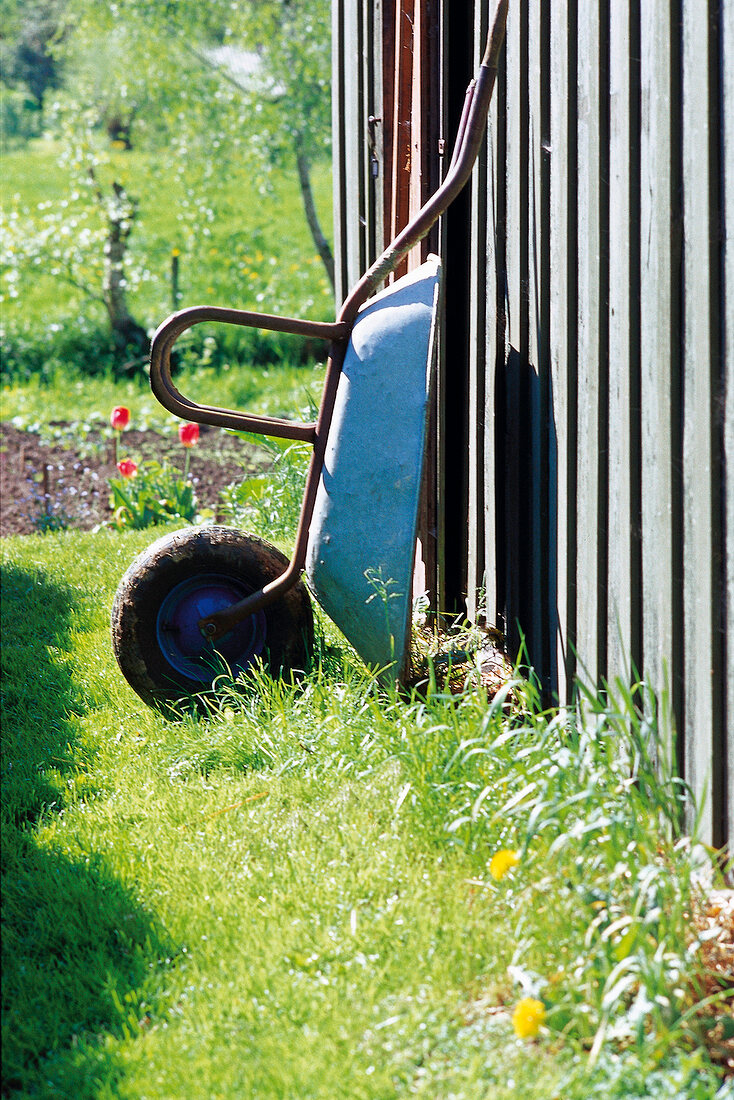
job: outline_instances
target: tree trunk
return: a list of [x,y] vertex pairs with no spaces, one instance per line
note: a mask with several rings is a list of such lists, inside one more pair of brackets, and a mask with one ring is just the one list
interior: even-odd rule
[[310,178],[310,164],[303,147],[304,143],[301,135],[297,134],[294,141],[298,174],[302,198],[307,221],[313,240],[326,270],[333,294],[336,294],[334,258],[328,241],[322,232],[314,201]]
[[135,205],[120,184],[114,182],[112,186],[114,195],[113,201],[107,203],[108,236],[105,245],[105,262],[103,288],[103,295],[113,333],[122,348],[130,345],[143,353],[147,348],[148,338],[146,331],[131,315],[127,306],[125,274],[124,270],[127,245],[135,216]]

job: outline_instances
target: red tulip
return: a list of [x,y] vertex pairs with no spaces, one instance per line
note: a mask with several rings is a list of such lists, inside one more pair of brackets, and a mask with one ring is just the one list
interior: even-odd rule
[[137,472],[137,464],[131,460],[123,460],[117,463],[117,467],[120,473],[123,478],[132,478]]
[[179,426],[178,433],[180,441],[184,447],[192,447],[197,443],[200,429],[198,423],[187,423]]
[[110,422],[113,429],[117,431],[121,431],[125,429],[130,420],[130,412],[128,408],[122,406],[118,406],[113,408],[110,418]]

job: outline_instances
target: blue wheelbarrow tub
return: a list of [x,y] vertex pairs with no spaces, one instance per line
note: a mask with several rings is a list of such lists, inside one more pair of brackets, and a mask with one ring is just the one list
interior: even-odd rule
[[440,258],[431,255],[422,266],[400,279],[363,306],[355,322],[341,374],[307,545],[306,575],[313,594],[368,666],[378,669],[385,680],[394,681],[402,675],[409,660],[411,600],[419,499],[422,479],[429,394],[435,351],[435,335],[441,275]]

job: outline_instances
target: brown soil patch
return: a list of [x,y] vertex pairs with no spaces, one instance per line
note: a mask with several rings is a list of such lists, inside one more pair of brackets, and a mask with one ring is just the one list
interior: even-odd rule
[[[0,425],[0,535],[27,534],[50,528],[66,527],[89,530],[111,518],[107,479],[117,474],[115,463],[115,440],[94,431],[82,437],[75,436],[71,425],[60,423],[51,424],[49,435],[20,430],[7,422]],[[190,474],[199,506],[216,512],[220,489],[260,472],[270,464],[266,453],[220,429],[202,427],[199,442],[190,452]],[[127,430],[121,440],[120,455],[137,461],[155,459],[179,470],[183,469],[185,453],[175,434],[165,435],[152,431]]]

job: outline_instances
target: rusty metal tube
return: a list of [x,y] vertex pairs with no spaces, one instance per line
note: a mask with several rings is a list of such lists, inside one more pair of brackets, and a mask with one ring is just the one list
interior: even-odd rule
[[223,427],[230,430],[249,431],[286,439],[299,440],[314,443],[316,424],[306,424],[279,418],[250,414],[199,404],[182,395],[172,380],[170,359],[174,344],[183,333],[197,324],[210,321],[264,329],[326,340],[332,343],[347,340],[351,329],[344,323],[314,322],[223,308],[200,306],[183,310],[169,317],[157,330],[152,340],[150,359],[150,381],[153,392],[161,404],[175,415],[191,421]]
[[468,119],[470,113],[476,87],[476,81],[472,80],[467,88],[454,147],[447,175],[453,171],[460,155],[467,123]]

